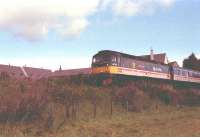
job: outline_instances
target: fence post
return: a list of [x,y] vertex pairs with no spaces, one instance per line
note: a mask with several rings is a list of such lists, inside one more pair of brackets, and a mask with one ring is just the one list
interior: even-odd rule
[[112,117],[113,111],[113,100],[111,96],[110,105],[110,114]]
[[97,108],[96,99],[93,104],[94,106],[93,117],[96,118],[96,112],[97,114],[96,106]]
[[129,103],[130,102],[126,101],[126,111],[129,112]]

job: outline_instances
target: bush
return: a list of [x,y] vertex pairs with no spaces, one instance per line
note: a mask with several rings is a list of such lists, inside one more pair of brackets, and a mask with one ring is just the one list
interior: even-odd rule
[[46,89],[43,83],[37,82],[35,83],[26,81],[22,81],[8,80],[10,81],[5,81],[1,82],[0,87],[1,90],[0,93],[0,120],[2,122],[26,121],[30,121],[39,117],[44,109],[46,104],[47,104],[47,98]]
[[118,102],[122,102],[121,103],[127,111],[137,111],[135,112],[141,111],[146,108],[149,104],[150,99],[144,91],[138,88],[138,86],[134,83],[131,82],[126,85],[125,85],[117,90],[116,94],[116,98]]
[[172,100],[171,96],[167,93],[165,92],[159,92],[158,95],[159,99],[165,103],[166,104],[170,104]]

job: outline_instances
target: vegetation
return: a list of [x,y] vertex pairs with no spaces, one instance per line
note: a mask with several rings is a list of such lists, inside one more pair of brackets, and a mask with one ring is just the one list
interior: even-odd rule
[[197,58],[193,52],[188,58],[184,59],[183,63],[183,67],[186,68],[200,71],[200,59]]
[[[143,136],[149,137],[154,136],[196,136],[200,135],[196,127],[190,127],[192,123],[199,118],[197,114],[200,110],[194,107],[189,108],[186,106],[198,106],[200,102],[199,88],[191,87],[176,86],[174,84],[163,81],[144,79],[125,79],[121,81],[115,80],[112,84],[106,85],[95,85],[94,79],[89,76],[80,75],[76,76],[58,78],[42,79],[37,81],[25,80],[17,80],[9,78],[5,73],[0,78],[0,136],[6,137],[17,136],[15,137],[38,136],[49,136],[60,137],[64,136],[75,137],[111,137],[109,136],[118,137]],[[190,128],[192,132],[188,129],[186,134],[181,133],[182,129]],[[198,126],[200,123],[196,122]]]

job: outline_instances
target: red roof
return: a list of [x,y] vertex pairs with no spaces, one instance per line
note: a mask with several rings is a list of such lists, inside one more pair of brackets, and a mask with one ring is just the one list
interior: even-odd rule
[[54,72],[53,72],[51,76],[68,76],[72,75],[85,74],[91,74],[91,68],[79,68],[81,69],[76,69],[62,70],[58,70]]
[[0,73],[5,72],[11,77],[14,78],[24,78],[24,76],[20,68],[20,67],[8,65],[0,65]]
[[12,78],[20,79],[31,78],[29,79],[35,80],[48,77],[51,76],[66,76],[82,74],[90,74],[91,72],[91,68],[84,68],[76,69],[62,70],[58,70],[54,72],[48,69],[37,68],[27,67],[23,67],[7,65],[0,65],[0,73],[5,72]]
[[28,67],[24,67],[24,69],[28,75],[28,77],[30,77],[32,79],[39,79],[45,77],[49,77],[47,76],[51,75],[52,71],[51,73],[51,70],[47,69],[37,68]]
[[[24,68],[18,66],[4,65],[0,65],[0,73],[5,72],[12,78],[21,79],[27,78],[28,76],[28,78],[33,79],[39,79],[43,77],[47,77],[51,74],[51,70],[45,69],[36,68],[26,67],[22,67]],[[23,72],[23,68],[24,69],[25,72]],[[26,75],[27,73],[27,76]]]

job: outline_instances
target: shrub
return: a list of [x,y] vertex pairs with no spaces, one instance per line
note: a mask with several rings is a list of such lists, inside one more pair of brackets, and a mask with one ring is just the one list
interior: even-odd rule
[[37,82],[36,83],[25,81],[19,81],[12,80],[8,81],[4,81],[5,83],[0,85],[1,89],[0,94],[1,94],[0,107],[0,120],[1,122],[5,122],[10,121],[10,122],[19,121],[30,121],[40,116],[41,113],[44,109],[47,102],[47,98],[46,89],[43,83]]
[[159,99],[165,103],[166,104],[170,104],[172,100],[171,96],[167,93],[165,92],[159,92],[158,95]]

